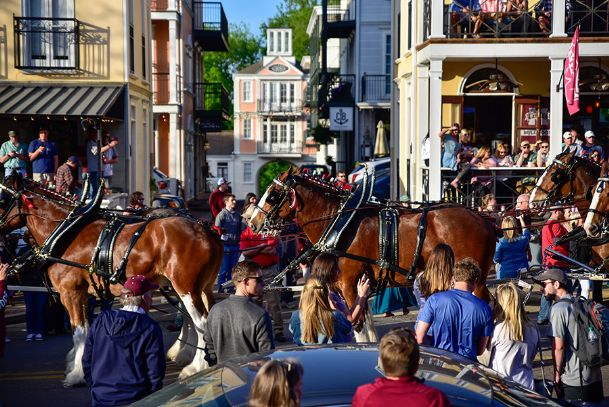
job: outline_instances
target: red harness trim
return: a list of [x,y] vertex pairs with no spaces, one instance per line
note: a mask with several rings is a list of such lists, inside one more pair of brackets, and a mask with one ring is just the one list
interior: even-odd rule
[[30,209],[33,209],[34,207],[33,203],[31,201],[28,197],[23,194],[21,194],[21,198],[23,203]]

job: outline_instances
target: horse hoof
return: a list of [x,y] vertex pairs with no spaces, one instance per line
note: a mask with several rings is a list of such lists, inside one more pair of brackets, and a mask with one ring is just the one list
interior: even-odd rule
[[183,380],[191,376],[196,373],[197,373],[197,369],[194,366],[190,365],[185,367],[181,370],[181,371],[178,377],[179,380]]

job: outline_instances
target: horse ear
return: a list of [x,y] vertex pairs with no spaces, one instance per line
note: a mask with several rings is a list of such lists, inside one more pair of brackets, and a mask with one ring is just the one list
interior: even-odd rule
[[609,163],[605,162],[604,161],[601,165],[601,168],[600,177],[607,177],[609,170]]

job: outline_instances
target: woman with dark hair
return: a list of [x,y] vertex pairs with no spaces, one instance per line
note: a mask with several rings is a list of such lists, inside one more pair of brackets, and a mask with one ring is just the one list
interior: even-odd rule
[[421,310],[427,298],[435,293],[449,290],[451,286],[455,261],[453,250],[448,244],[440,243],[434,247],[427,261],[425,270],[419,274],[415,280],[413,289]]
[[321,253],[315,259],[312,266],[311,278],[315,278],[319,280],[320,284],[328,287],[330,304],[332,308],[342,312],[349,321],[354,325],[364,313],[368,295],[370,288],[370,280],[364,275],[358,280],[357,287],[357,298],[351,308],[347,307],[346,302],[338,285],[338,276],[340,271],[338,267],[338,259],[335,255],[328,253]]
[[296,407],[300,406],[300,400],[302,396],[302,386],[303,366],[297,361],[292,359],[282,360],[270,360],[263,365],[257,373],[251,388],[248,402],[248,406],[253,407]]
[[255,205],[257,202],[257,197],[255,193],[250,192],[248,193],[247,193],[244,201],[244,205],[242,211],[242,216],[248,208],[252,205]]

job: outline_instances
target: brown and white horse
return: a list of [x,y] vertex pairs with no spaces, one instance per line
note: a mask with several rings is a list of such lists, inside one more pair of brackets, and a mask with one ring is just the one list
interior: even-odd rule
[[[333,186],[290,170],[278,176],[265,192],[252,215],[252,229],[258,233],[284,221],[295,219],[312,243],[317,243],[325,230],[338,213],[341,202],[341,193]],[[489,300],[485,283],[495,250],[496,234],[492,224],[473,211],[459,205],[441,205],[427,212],[427,226],[426,235],[417,268],[422,270],[430,253],[438,243],[447,243],[454,249],[456,261],[470,256],[479,263],[483,275],[476,288],[477,295]],[[373,260],[379,259],[379,212],[383,206],[370,204],[358,209],[343,236],[338,249],[349,254]],[[408,271],[413,261],[417,243],[417,230],[422,216],[421,211],[401,207],[398,228],[399,240],[399,267]],[[364,272],[380,280],[380,266],[341,256],[339,265],[340,269],[339,285],[349,305],[353,304],[357,295],[356,282]],[[396,272],[391,279],[391,285],[407,286],[413,283],[402,274]],[[368,336],[356,335],[359,342],[375,340],[371,325],[366,327]],[[372,324],[371,314],[367,314],[366,322]]]
[[[192,320],[193,327],[189,330],[186,321],[181,335],[169,352],[168,357],[183,363],[190,357],[190,364],[182,370],[180,377],[185,377],[208,367],[205,358],[203,332],[205,328],[208,311],[214,302],[212,290],[223,256],[223,245],[217,234],[206,225],[181,217],[166,217],[152,220],[144,229],[129,255],[125,276],[142,275],[161,283],[166,277],[178,294]],[[61,300],[69,315],[73,333],[74,346],[68,355],[66,375],[64,383],[69,386],[85,383],[81,360],[88,328],[87,313],[87,293],[93,293],[92,278],[100,285],[100,277],[83,269],[60,263],[52,263],[48,268],[48,276],[53,286],[60,295]],[[7,188],[15,203],[3,215],[0,231],[4,233],[21,227],[27,226],[36,243],[40,246],[73,209],[73,203],[29,180],[20,186],[20,180]],[[87,265],[91,264],[98,239],[107,221],[98,218],[87,224],[60,248],[61,252],[57,256],[64,260]],[[126,251],[131,238],[140,227],[142,223],[126,224],[116,239],[113,255],[113,264],[118,264]],[[113,295],[120,295],[121,285],[110,286]],[[183,341],[191,342],[191,346],[185,346]]]

